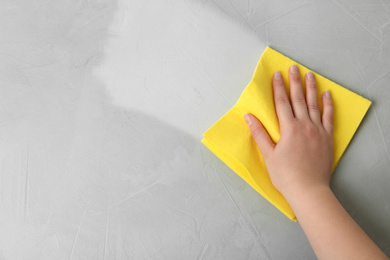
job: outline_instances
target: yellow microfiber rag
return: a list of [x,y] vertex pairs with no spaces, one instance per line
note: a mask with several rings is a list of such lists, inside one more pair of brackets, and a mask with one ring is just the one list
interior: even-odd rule
[[[262,123],[275,143],[280,139],[279,125],[274,105],[272,86],[272,77],[274,72],[279,70],[285,82],[287,93],[289,93],[288,70],[292,64],[297,64],[302,78],[310,70],[269,47],[267,47],[260,59],[251,81],[244,91],[236,104],[227,113],[205,132],[202,141],[211,151],[258,192],[288,217],[292,220],[297,221],[294,213],[285,199],[281,194],[272,184],[259,149],[251,136],[249,129],[244,120],[244,114],[250,113],[256,116]],[[326,90],[330,90],[334,106],[334,147],[333,166],[334,170],[353,136],[369,107],[371,102],[314,72],[316,78],[320,108],[322,113],[321,94]]]

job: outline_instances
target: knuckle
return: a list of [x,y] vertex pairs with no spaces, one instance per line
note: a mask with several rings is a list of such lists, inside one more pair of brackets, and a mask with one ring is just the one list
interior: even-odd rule
[[326,106],[324,106],[324,111],[323,116],[324,120],[325,120],[330,123],[333,124],[334,118],[333,112],[333,108],[332,104],[326,104]]
[[308,109],[309,110],[315,112],[319,112],[319,108],[318,105],[309,103],[308,105],[307,103]]
[[333,124],[334,120],[334,117],[332,113],[327,113],[325,116],[325,120],[332,124]]
[[300,75],[298,74],[290,74],[290,80],[295,81],[293,82],[298,82],[299,81],[300,83]]
[[262,130],[258,127],[253,129],[252,130],[252,135],[254,139],[256,139],[260,137],[262,133]]
[[280,96],[276,97],[276,103],[281,104],[288,104],[289,102],[288,98],[285,96]]
[[302,96],[298,96],[294,97],[292,101],[295,103],[303,104],[306,103],[305,98]]
[[326,105],[330,110],[332,107],[332,102],[330,100],[326,100],[324,103],[325,107]]
[[288,124],[288,128],[289,130],[288,131],[289,135],[294,136],[295,136],[299,133],[299,129],[300,127],[294,122],[290,122],[289,126]]
[[273,84],[273,86],[276,92],[277,90],[279,94],[284,88],[285,91],[285,87],[284,84],[282,80],[275,80]]
[[316,138],[318,136],[319,132],[319,131],[315,125],[311,124],[307,124],[305,128],[305,135],[310,139]]
[[316,89],[316,87],[317,87],[315,82],[313,81],[314,82],[310,82],[306,84],[307,88],[312,89]]

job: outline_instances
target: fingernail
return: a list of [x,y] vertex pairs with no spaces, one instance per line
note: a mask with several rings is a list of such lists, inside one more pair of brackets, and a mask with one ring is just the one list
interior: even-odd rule
[[329,90],[326,90],[325,93],[326,98],[330,99],[331,98]]
[[310,80],[314,80],[314,75],[310,70],[307,74],[307,79]]
[[253,122],[252,118],[249,114],[245,114],[244,117],[245,120],[248,126],[250,126]]
[[277,70],[274,74],[274,78],[278,80],[281,79],[281,73],[278,71]]
[[298,67],[294,64],[290,67],[290,71],[294,74],[298,74]]

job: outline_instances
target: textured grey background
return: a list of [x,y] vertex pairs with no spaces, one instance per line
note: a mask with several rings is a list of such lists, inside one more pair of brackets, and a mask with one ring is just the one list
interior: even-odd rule
[[238,0],[126,0],[1,0],[0,5],[0,259],[314,259],[315,255],[299,225],[289,220],[252,189],[199,142],[203,133],[233,105],[251,78],[255,66],[264,49],[268,45],[351,90],[372,100],[373,104],[336,170],[332,182],[332,188],[349,213],[386,253],[390,254],[390,1],[386,0],[313,1],[295,0],[272,1]]

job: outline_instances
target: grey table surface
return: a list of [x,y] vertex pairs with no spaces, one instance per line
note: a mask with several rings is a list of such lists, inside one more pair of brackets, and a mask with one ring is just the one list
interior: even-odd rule
[[270,46],[349,89],[371,100],[372,105],[334,173],[331,186],[336,195],[348,212],[386,254],[390,254],[390,2],[386,0],[284,0],[280,1],[230,0],[151,0],[145,1],[127,0],[1,0],[0,5],[0,259],[315,259],[315,255],[299,224],[289,220],[227,167],[200,143],[203,132],[230,109],[250,80],[258,60],[266,46]]

